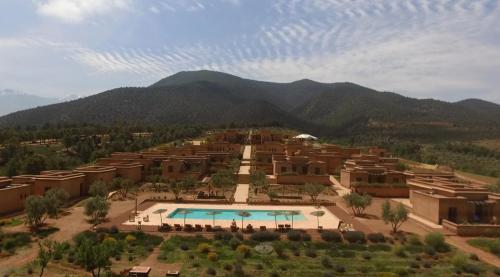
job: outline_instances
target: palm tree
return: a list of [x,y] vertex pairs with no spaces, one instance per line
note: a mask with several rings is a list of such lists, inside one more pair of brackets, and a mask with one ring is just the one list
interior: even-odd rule
[[323,216],[326,213],[323,211],[319,210],[317,211],[311,212],[311,216],[312,215],[317,217],[317,222],[318,228],[319,230],[319,217]]
[[281,211],[272,211],[267,214],[269,216],[274,216],[275,218],[275,228],[278,229],[277,220],[277,216],[279,216],[283,214]]
[[242,230],[243,228],[243,222],[245,217],[250,217],[251,215],[252,214],[246,211],[240,211],[236,213],[241,217],[242,223]]
[[168,210],[166,209],[159,209],[155,211],[154,210],[153,214],[159,214],[160,216],[160,226],[164,225],[162,223],[162,213],[166,212]]
[[301,212],[296,210],[292,210],[290,211],[286,211],[286,215],[290,215],[292,219],[292,223],[291,226],[293,230],[294,222],[294,217],[295,215],[299,215],[300,213]]
[[215,217],[216,215],[221,213],[221,211],[216,210],[212,210],[208,212],[207,211],[207,215],[211,215],[213,218],[213,224],[215,227]]
[[178,211],[177,214],[181,214],[184,215],[184,220],[183,224],[185,227],[186,218],[188,214],[192,213],[192,211],[186,209],[182,209]]

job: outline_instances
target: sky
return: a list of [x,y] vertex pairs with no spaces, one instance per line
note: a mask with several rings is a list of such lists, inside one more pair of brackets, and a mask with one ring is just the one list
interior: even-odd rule
[[456,101],[467,98],[479,98],[500,103],[500,1],[488,0],[240,0],[0,0],[0,89],[10,89],[40,96],[64,98],[69,95],[88,95],[123,86],[147,86],[162,78],[180,71],[205,69],[221,71],[251,79],[281,82],[287,82],[306,78],[322,82],[353,82],[379,90],[392,91],[411,97]]

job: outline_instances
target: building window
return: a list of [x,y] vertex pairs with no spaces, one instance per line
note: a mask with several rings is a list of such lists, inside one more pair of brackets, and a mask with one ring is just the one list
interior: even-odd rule
[[173,166],[168,166],[167,171],[171,173],[172,171],[173,173]]
[[315,173],[316,175],[320,175],[321,173],[321,169],[318,167],[315,168]]
[[399,178],[393,178],[393,183],[399,183]]
[[286,173],[287,172],[287,168],[285,167],[281,167],[281,173]]
[[356,182],[362,182],[362,178],[358,177],[356,178]]

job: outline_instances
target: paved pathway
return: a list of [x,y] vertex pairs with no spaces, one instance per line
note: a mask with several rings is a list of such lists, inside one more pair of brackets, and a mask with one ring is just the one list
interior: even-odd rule
[[251,145],[245,145],[244,148],[243,155],[243,159],[244,161],[247,160],[249,161],[251,158]]
[[339,181],[333,176],[331,174],[330,179],[330,180],[333,184],[333,186],[335,190],[338,194],[339,196],[343,196],[350,193],[351,191],[351,190],[341,185]]
[[238,184],[234,195],[235,201],[235,203],[247,203],[248,196],[249,192],[249,184]]

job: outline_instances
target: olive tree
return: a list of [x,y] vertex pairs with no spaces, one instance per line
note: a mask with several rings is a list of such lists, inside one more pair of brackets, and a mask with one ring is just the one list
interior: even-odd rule
[[95,224],[97,224],[103,221],[107,215],[109,208],[109,203],[102,197],[96,196],[98,197],[93,197],[88,199],[85,205],[85,214],[91,218],[90,221],[94,223]]
[[343,198],[347,206],[352,209],[354,215],[357,216],[362,215],[367,207],[371,205],[372,199],[373,198],[369,195],[365,194],[359,194],[355,192],[351,192],[351,193],[344,195]]
[[267,181],[266,175],[264,171],[256,170],[257,171],[252,171],[250,175],[250,185],[255,188],[256,195],[259,191],[259,189],[265,190],[268,188],[269,184],[268,179]]
[[49,190],[48,190],[43,198],[46,211],[49,216],[57,218],[60,210],[67,202],[69,198],[69,194],[63,189],[59,188],[53,188]]
[[408,218],[408,211],[405,206],[401,203],[400,202],[398,206],[393,209],[391,206],[390,202],[387,200],[383,203],[382,208],[382,217],[384,221],[386,224],[390,223],[392,228],[392,233],[396,233],[401,226]]
[[323,184],[313,183],[306,183],[304,186],[304,190],[310,197],[312,202],[315,203],[317,202],[317,199],[320,194],[325,190],[325,186]]
[[46,213],[47,211],[44,199],[40,196],[32,195],[27,198],[25,204],[26,215],[27,219],[26,222],[32,229],[36,230],[42,225],[46,218]]

